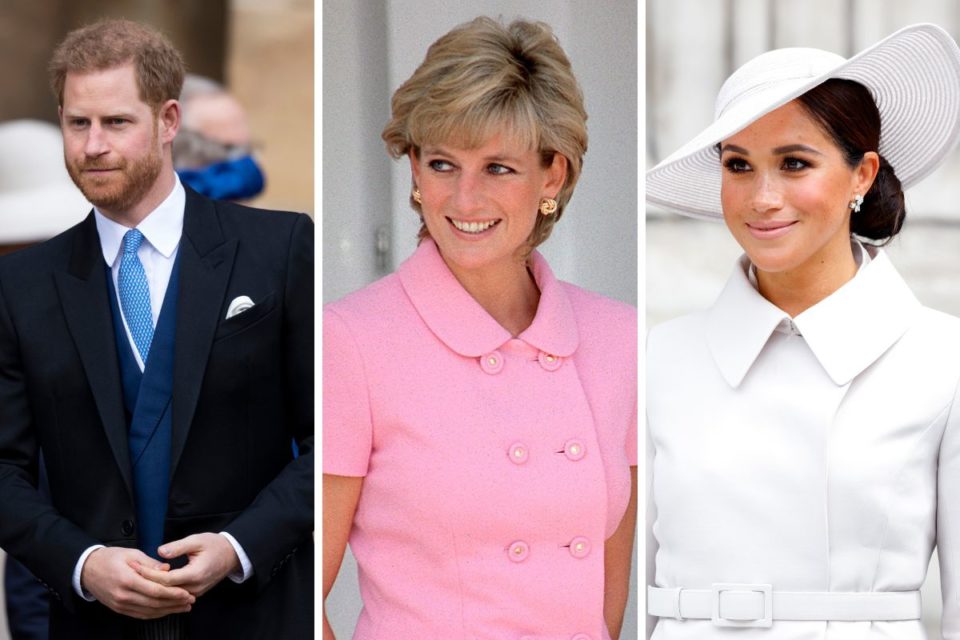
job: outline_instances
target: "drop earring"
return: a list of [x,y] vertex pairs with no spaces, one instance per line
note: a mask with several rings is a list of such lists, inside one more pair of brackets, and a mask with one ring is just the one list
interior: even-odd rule
[[853,200],[849,203],[848,207],[855,213],[859,213],[861,210],[861,205],[863,204],[864,200],[863,196],[859,194],[855,194]]
[[421,193],[418,187],[414,187],[412,191],[411,196],[414,202],[418,204],[422,204],[422,198]]

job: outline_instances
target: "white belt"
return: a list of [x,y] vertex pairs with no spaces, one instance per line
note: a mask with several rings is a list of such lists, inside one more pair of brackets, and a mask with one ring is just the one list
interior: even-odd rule
[[690,619],[712,620],[715,625],[729,627],[771,627],[774,620],[813,621],[899,621],[921,619],[921,599],[919,591],[888,592],[804,592],[774,591],[771,585],[714,583],[711,589],[693,589],[648,587],[647,611],[649,615],[679,620]]

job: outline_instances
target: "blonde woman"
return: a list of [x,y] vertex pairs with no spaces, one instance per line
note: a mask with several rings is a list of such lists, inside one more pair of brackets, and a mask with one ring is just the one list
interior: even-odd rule
[[411,204],[422,219],[419,248],[394,274],[325,308],[324,323],[324,594],[334,582],[348,540],[358,563],[364,607],[353,638],[560,638],[594,640],[618,637],[627,597],[636,506],[636,310],[557,280],[535,247],[547,239],[574,192],[587,142],[584,102],[566,56],[546,24],[519,20],[506,24],[480,17],[449,32],[431,46],[423,63],[392,97],[392,118],[382,134],[392,157],[409,161],[412,179]]

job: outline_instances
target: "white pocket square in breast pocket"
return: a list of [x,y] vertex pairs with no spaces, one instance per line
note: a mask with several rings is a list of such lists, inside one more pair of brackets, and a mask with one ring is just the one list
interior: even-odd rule
[[232,300],[228,308],[225,319],[229,319],[237,315],[246,311],[255,306],[254,302],[247,296],[238,296]]

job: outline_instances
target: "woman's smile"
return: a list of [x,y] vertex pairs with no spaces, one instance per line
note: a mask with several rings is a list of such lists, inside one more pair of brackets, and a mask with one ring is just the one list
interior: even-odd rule
[[496,219],[481,221],[476,221],[460,220],[447,217],[447,219],[456,229],[465,234],[472,236],[478,236],[491,229],[499,223],[501,219]]
[[747,228],[753,237],[759,240],[772,240],[780,238],[792,231],[798,220],[770,220],[768,221],[759,221],[746,223]]

